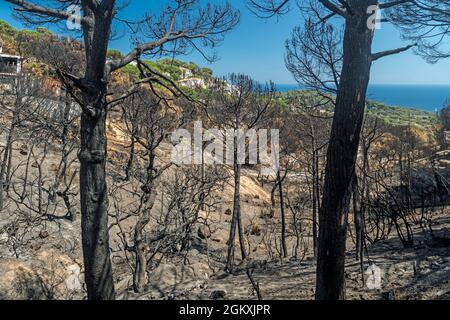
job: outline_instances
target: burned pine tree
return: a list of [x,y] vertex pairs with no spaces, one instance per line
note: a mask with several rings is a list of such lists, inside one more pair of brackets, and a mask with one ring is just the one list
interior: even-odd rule
[[[338,1],[321,0],[317,1],[301,1],[301,8],[309,17],[304,28],[294,31],[293,38],[288,45],[288,65],[299,82],[320,92],[331,92],[335,94],[335,109],[328,150],[323,197],[319,217],[319,233],[316,299],[345,299],[344,267],[345,263],[345,242],[347,231],[347,218],[361,129],[363,123],[367,89],[372,63],[386,56],[400,53],[415,47],[417,43],[376,53],[372,52],[372,44],[377,25],[377,10],[401,11],[407,4],[414,11],[415,1],[405,0],[396,1],[360,0],[348,0]],[[261,0],[250,0],[251,7],[260,15],[267,17],[288,12],[291,1]],[[432,1],[423,1],[429,5],[429,10],[434,8]],[[389,19],[391,23],[396,24],[397,20]]]
[[[41,2],[16,0],[7,0],[23,18],[32,23],[70,21],[74,19],[72,12],[67,9],[72,5],[81,5],[81,15],[78,19],[83,40],[85,63],[81,77],[60,71],[60,76],[74,100],[78,103],[82,110],[80,125],[80,184],[82,236],[86,285],[89,299],[115,299],[115,294],[109,250],[108,219],[108,197],[105,172],[107,152],[106,121],[109,105],[107,97],[109,93],[108,88],[111,73],[138,59],[144,54],[165,54],[170,53],[183,54],[193,48],[199,50],[203,47],[213,47],[223,39],[223,35],[237,24],[239,16],[229,5],[219,6],[201,6],[198,1],[183,0],[173,1],[160,12],[154,15],[148,14],[145,19],[138,20],[139,29],[143,31],[136,47],[122,58],[107,61],[107,52],[115,19],[121,6],[120,1],[108,0],[99,2],[91,0],[50,2],[46,5]],[[161,81],[158,75],[154,74],[147,82]]]
[[231,272],[234,265],[235,237],[237,228],[242,259],[247,259],[247,254],[243,231],[240,206],[240,180],[242,164],[245,163],[246,157],[245,146],[246,148],[246,135],[250,129],[255,129],[259,125],[272,103],[274,92],[273,84],[269,84],[265,86],[259,84],[247,76],[238,74],[232,74],[227,77],[217,79],[210,89],[207,99],[207,112],[213,123],[218,126],[223,133],[223,138],[228,138],[226,131],[232,129],[233,150],[227,150],[227,153],[232,155],[231,159],[233,167],[234,179],[233,210],[228,243],[227,259],[225,270]]

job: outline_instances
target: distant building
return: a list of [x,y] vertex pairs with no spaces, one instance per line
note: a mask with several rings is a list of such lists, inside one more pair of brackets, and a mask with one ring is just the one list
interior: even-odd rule
[[0,37],[0,76],[14,76],[20,73],[21,72],[22,62],[22,58],[19,56],[12,55],[6,54],[3,53],[3,41]]
[[191,78],[183,79],[178,81],[178,82],[180,85],[194,89],[195,88],[206,88],[207,86],[204,79],[200,78],[193,77]]
[[190,78],[194,76],[191,70],[187,68],[183,67],[178,68],[180,69],[181,73],[182,73],[181,78],[184,79]]

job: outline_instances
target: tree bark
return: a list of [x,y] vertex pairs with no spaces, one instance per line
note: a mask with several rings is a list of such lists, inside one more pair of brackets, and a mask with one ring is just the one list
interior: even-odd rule
[[108,225],[108,196],[106,178],[107,139],[106,134],[107,104],[106,96],[107,92],[107,84],[109,75],[105,71],[106,57],[114,12],[114,1],[105,1],[94,12],[88,4],[83,2],[84,15],[95,21],[93,25],[84,24],[83,33],[85,45],[86,68],[83,80],[84,91],[82,99],[83,109],[80,122],[80,150],[78,155],[80,162],[80,190],[82,239],[85,270],[85,280],[87,288],[87,296],[89,300],[110,300],[115,299],[115,293],[110,256]]
[[136,257],[136,263],[134,275],[133,279],[134,291],[138,293],[144,292],[147,281],[147,261],[146,248],[144,238],[144,230],[145,226],[149,223],[151,215],[150,215],[156,199],[157,194],[154,189],[153,180],[150,184],[144,187],[144,209],[142,213],[139,218],[135,227],[134,242],[134,246]]
[[110,257],[108,226],[108,199],[105,170],[106,166],[107,143],[106,136],[106,102],[104,94],[100,101],[100,105],[96,106],[94,115],[82,113],[81,120],[81,148],[79,153],[80,169],[81,226],[82,230],[83,253],[85,268],[85,278],[89,300],[110,300],[115,298],[114,287]]
[[346,19],[344,38],[344,53],[341,77],[336,100],[335,110],[328,149],[323,198],[319,214],[319,231],[318,254],[316,288],[316,300],[336,300],[345,298],[345,281],[344,272],[348,209],[351,196],[351,190],[364,113],[366,93],[370,75],[371,61],[371,46],[374,32],[367,27],[367,6],[378,1],[352,1],[353,15],[349,15]]

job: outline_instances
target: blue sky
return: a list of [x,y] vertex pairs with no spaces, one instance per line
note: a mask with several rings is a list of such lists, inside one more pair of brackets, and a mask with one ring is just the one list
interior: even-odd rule
[[[245,73],[260,81],[271,80],[279,84],[289,84],[295,82],[284,66],[284,43],[295,26],[303,24],[300,15],[296,8],[286,15],[278,19],[274,18],[267,20],[257,18],[246,7],[243,0],[230,0],[231,4],[241,11],[241,21],[238,27],[227,35],[224,43],[217,50],[219,59],[211,65],[207,64],[197,53],[180,59],[195,62],[200,65],[211,67],[218,76],[231,72]],[[450,84],[450,59],[431,65],[411,52],[407,52],[399,55],[385,58],[375,63],[372,70],[371,84]],[[374,43],[374,51],[390,49],[407,44],[401,41],[399,33],[395,28],[385,23],[380,30],[377,30]],[[155,11],[167,1],[153,1],[133,0],[130,5],[119,15],[124,18],[129,17],[136,18],[146,11]],[[0,0],[0,18],[7,21],[16,27],[21,28],[21,24],[12,17],[10,7],[4,0]],[[124,36],[111,42],[111,47],[126,52],[129,48],[129,36]]]

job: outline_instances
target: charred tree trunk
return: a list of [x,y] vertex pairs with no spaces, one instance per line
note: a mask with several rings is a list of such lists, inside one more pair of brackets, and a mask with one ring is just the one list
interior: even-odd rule
[[95,107],[93,114],[81,113],[81,149],[79,153],[80,169],[81,223],[84,261],[85,265],[85,279],[87,287],[88,299],[93,300],[109,300],[115,297],[110,256],[108,225],[108,199],[105,170],[107,149],[106,132],[106,103],[104,95],[100,100],[100,104]]
[[371,61],[371,45],[374,32],[367,27],[368,14],[366,9],[370,1],[363,3],[352,1],[353,15],[347,16],[346,21],[344,39],[344,54],[342,70],[336,101],[335,111],[331,131],[330,141],[328,146],[323,198],[319,214],[319,231],[318,254],[316,288],[316,300],[336,300],[345,298],[345,280],[344,276],[347,222],[349,204],[361,129],[363,121],[366,93],[370,75]]
[[275,213],[276,202],[275,197],[275,193],[278,186],[277,181],[275,181],[272,187],[270,195],[271,201],[270,216],[273,217],[274,217]]
[[70,179],[70,181],[63,190],[58,191],[61,181],[66,180],[68,174],[69,164],[69,156],[72,150],[72,146],[69,146],[69,137],[70,117],[70,113],[72,108],[72,104],[70,100],[70,96],[66,90],[65,94],[65,98],[62,102],[64,107],[61,113],[62,123],[62,129],[60,139],[62,147],[61,150],[61,158],[58,172],[55,178],[55,181],[53,187],[56,193],[56,195],[62,198],[66,207],[67,211],[65,217],[72,222],[76,220],[76,212],[73,210],[69,195],[70,186],[76,173],[76,170]]
[[361,199],[358,184],[358,179],[355,173],[352,190],[353,208],[354,220],[356,243],[355,254],[356,252],[356,260],[362,259],[363,251],[363,219],[361,209]]
[[131,173],[133,165],[135,154],[135,144],[136,142],[133,134],[132,134],[130,139],[131,139],[130,149],[129,158],[126,165],[125,172],[125,181],[129,181],[131,177]]
[[233,203],[233,210],[230,228],[230,233],[228,242],[227,259],[225,270],[231,273],[234,262],[234,254],[235,244],[234,246],[237,220],[237,214],[239,203],[239,189],[240,179],[238,171],[240,171],[236,167],[239,165],[235,164],[234,167],[235,168],[234,173],[234,183],[235,183]]
[[143,211],[139,217],[135,227],[134,242],[134,248],[136,256],[136,262],[133,280],[134,291],[138,293],[144,292],[147,281],[147,261],[146,246],[144,236],[144,229],[150,220],[151,212],[155,202],[157,194],[155,189],[155,185],[152,178],[147,184],[142,187],[144,193],[143,198]]
[[[240,210],[240,183],[241,165],[235,162],[234,167],[234,180],[235,188],[234,186],[233,206],[232,221],[231,219],[230,234],[228,243],[227,260],[225,269],[230,272],[232,269],[234,262],[234,251],[235,245],[234,245],[236,233],[236,228],[238,229],[238,233],[241,250],[242,259],[246,259],[247,255],[245,248]],[[235,155],[235,161],[237,158]]]
[[[245,260],[247,258],[247,254],[245,244],[245,240],[243,232],[242,218],[241,217],[240,203],[238,205],[238,209],[236,213],[237,222],[237,226],[238,230],[239,240],[241,252],[241,256],[242,260]],[[240,194],[239,193],[238,201],[240,202]],[[239,178],[240,176],[240,168],[239,170]]]
[[85,280],[87,288],[87,299],[92,300],[110,300],[115,299],[115,293],[110,256],[108,225],[108,196],[106,178],[107,139],[106,132],[107,106],[107,84],[109,75],[105,68],[106,57],[114,12],[114,1],[106,1],[94,11],[92,7],[83,2],[83,9],[84,15],[95,21],[93,25],[85,24],[83,33],[85,46],[86,66],[84,77],[81,81],[82,91],[82,113],[80,121],[80,150],[78,155],[80,162],[80,188],[82,241],[85,273]]
[[318,187],[319,180],[318,178],[317,153],[314,149],[313,155],[312,168],[312,202],[313,200],[312,207],[312,226],[313,246],[314,256],[318,255],[317,254],[317,218],[317,212],[319,207],[318,205],[319,199],[318,201],[319,196],[318,192],[319,188]]
[[280,171],[278,171],[277,176],[278,185],[279,193],[280,204],[281,224],[281,253],[284,258],[288,257],[288,253],[286,241],[286,224],[285,219],[284,200],[282,184],[282,183],[287,174],[287,169],[286,172],[283,178],[281,178]]
[[[241,216],[240,207],[240,183],[241,169],[242,165],[239,163],[238,154],[238,149],[239,137],[235,134],[234,141],[234,156],[233,154],[234,162],[234,185],[233,206],[233,210],[231,223],[230,228],[230,234],[228,242],[227,259],[225,270],[231,272],[233,267],[234,261],[235,238],[236,228],[237,226],[240,245],[241,252],[241,256],[243,260],[247,258],[247,255],[245,247]],[[239,128],[240,122],[239,118],[240,116],[239,111],[236,116],[236,128]]]

